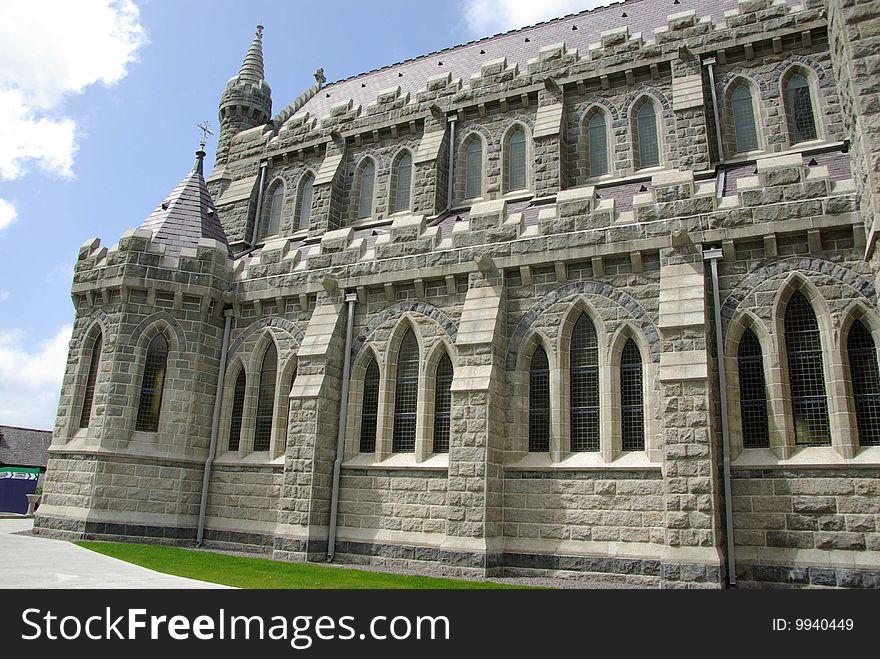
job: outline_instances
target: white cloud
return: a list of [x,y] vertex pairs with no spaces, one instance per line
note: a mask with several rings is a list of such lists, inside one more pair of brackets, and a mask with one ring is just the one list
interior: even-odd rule
[[66,95],[83,92],[87,86],[100,82],[109,86],[125,77],[127,65],[136,60],[138,49],[146,43],[146,34],[139,22],[139,11],[131,0],[42,0],[38,2],[9,2],[3,4],[3,19],[0,23],[0,180],[17,178],[26,173],[26,164],[33,161],[47,171],[64,176],[72,175],[73,158],[76,150],[76,125],[74,120],[61,114],[61,106]]
[[67,358],[72,326],[68,324],[61,327],[54,337],[40,343],[34,352],[25,347],[26,337],[23,332],[16,330],[0,330],[0,423],[19,426],[49,429],[53,427]]
[[0,232],[15,221],[17,216],[17,212],[14,206],[9,202],[1,198],[0,199]]
[[10,292],[9,291],[4,289],[0,289],[0,302],[7,300],[10,296]]
[[611,4],[609,0],[463,0],[464,17],[466,26],[472,35],[479,37],[522,27],[561,16]]

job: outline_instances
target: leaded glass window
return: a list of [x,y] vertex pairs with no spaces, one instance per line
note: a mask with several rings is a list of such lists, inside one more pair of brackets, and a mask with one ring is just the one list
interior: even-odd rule
[[528,424],[529,442],[528,446],[530,452],[542,452],[549,451],[550,431],[550,404],[549,381],[549,367],[547,355],[543,348],[539,346],[535,350],[531,360],[529,372],[529,413]]
[[570,441],[572,452],[599,451],[599,388],[598,343],[595,327],[589,317],[582,313],[574,327],[571,338],[570,361]]
[[437,366],[435,377],[434,433],[433,438],[433,453],[448,453],[450,436],[451,388],[453,377],[453,369],[451,361],[445,352]]
[[880,446],[880,374],[878,368],[876,346],[869,330],[861,320],[855,320],[849,332],[847,348],[854,401],[855,403],[859,442],[863,446]]
[[364,165],[360,172],[358,206],[357,215],[358,219],[368,218],[373,214],[374,179],[375,181],[375,166],[372,160],[368,160]]
[[788,79],[786,92],[789,114],[789,120],[793,143],[795,143],[817,139],[817,133],[809,81],[802,74],[794,74]]
[[313,201],[313,196],[314,176],[308,173],[303,179],[301,183],[301,188],[299,210],[298,228],[301,230],[309,228]]
[[246,388],[246,376],[244,368],[240,368],[234,384],[233,397],[230,423],[229,446],[229,451],[235,452],[239,450],[240,446],[241,434]]
[[145,362],[135,430],[146,432],[157,432],[159,422],[160,412],[169,348],[166,338],[160,333],[153,338],[148,348]]
[[270,208],[267,225],[263,237],[272,236],[278,234],[280,230],[281,215],[282,211],[284,194],[284,186],[279,183],[274,187],[271,199]]
[[744,152],[758,149],[758,141],[752,94],[747,84],[739,84],[733,91],[731,95],[731,107],[734,125],[737,152]]
[[413,452],[415,447],[416,420],[418,391],[419,347],[413,331],[408,329],[401,343],[398,354],[396,383],[395,390],[394,423],[392,442],[392,452],[398,453],[405,452]]
[[473,136],[467,144],[465,172],[466,176],[465,187],[465,198],[469,199],[482,196],[482,190],[483,163],[482,142],[478,137]]
[[608,173],[608,158],[607,129],[605,117],[601,112],[596,112],[588,122],[589,176],[599,176]]
[[87,428],[90,423],[97,377],[99,369],[102,350],[102,335],[99,331],[92,343],[90,359],[80,418],[79,428]]
[[830,445],[830,432],[822,351],[819,329],[814,311],[802,293],[798,291],[791,296],[785,314],[784,321],[790,392],[795,431],[795,442],[799,445]]
[[739,343],[737,355],[743,448],[756,448],[769,447],[769,441],[766,388],[762,351],[759,341],[751,329],[746,329]]
[[257,452],[270,450],[271,436],[274,417],[274,407],[276,387],[278,354],[274,342],[270,342],[264,356],[260,372],[255,423],[254,444],[253,450]]
[[404,153],[397,161],[396,165],[395,180],[396,179],[393,212],[398,212],[410,209],[410,198],[412,175],[412,156],[408,153]]
[[638,160],[637,167],[642,168],[660,165],[658,130],[656,112],[652,103],[645,100],[638,109],[636,117],[636,134],[635,139],[638,149]]
[[641,451],[645,449],[644,430],[643,378],[641,354],[634,340],[630,337],[625,344],[621,354],[620,371],[621,429],[622,451]]
[[516,128],[511,134],[508,141],[507,166],[507,191],[513,191],[527,188],[526,175],[527,177],[527,159],[526,136],[525,131],[521,128]]
[[376,441],[378,414],[378,404],[380,380],[378,366],[376,361],[373,357],[367,366],[364,377],[359,451],[363,453],[373,453],[376,449]]

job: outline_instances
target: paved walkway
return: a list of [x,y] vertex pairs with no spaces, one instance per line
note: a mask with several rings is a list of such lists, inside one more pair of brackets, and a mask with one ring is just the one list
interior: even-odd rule
[[32,519],[0,519],[0,588],[47,588],[80,589],[96,588],[129,589],[155,588],[160,589],[226,588],[226,586],[163,574],[87,550],[68,542],[26,535],[14,535],[19,532],[30,530],[34,524]]

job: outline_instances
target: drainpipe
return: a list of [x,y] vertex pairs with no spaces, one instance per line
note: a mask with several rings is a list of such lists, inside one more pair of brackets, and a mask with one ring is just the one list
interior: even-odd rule
[[719,161],[719,165],[722,165],[716,180],[716,196],[720,197],[723,190],[725,169],[723,167],[725,157],[720,124],[720,115],[717,97],[714,72],[714,67],[716,63],[716,58],[708,58],[702,62],[707,67],[708,71],[712,101],[715,130]]
[[336,458],[334,462],[331,498],[331,505],[328,540],[327,562],[332,562],[335,551],[337,516],[339,496],[339,486],[341,466],[344,454],[344,446],[348,401],[350,370],[350,358],[355,308],[357,297],[356,292],[349,292],[344,295],[347,306],[347,318],[342,386],[339,410],[337,446]]
[[256,245],[258,234],[263,197],[264,185],[266,170],[268,165],[268,161],[262,161],[260,164],[260,177],[258,190],[258,194],[255,218],[251,241],[250,243],[252,247]]
[[454,180],[455,140],[455,129],[458,118],[458,114],[450,114],[447,118],[450,128],[450,135],[448,155],[448,178],[446,211],[451,210],[453,204],[454,190]]
[[716,350],[718,365],[718,371],[720,394],[722,440],[723,448],[723,478],[725,502],[725,515],[727,546],[727,569],[729,582],[732,587],[736,587],[736,569],[731,487],[731,456],[726,387],[726,374],[722,335],[719,284],[717,262],[724,257],[721,248],[714,248],[703,251],[703,258],[710,263],[712,281]]
[[217,387],[213,412],[209,450],[204,469],[199,512],[196,547],[200,547],[203,540],[208,490],[211,468],[215,457],[220,413],[226,370],[226,362],[231,324],[235,312],[231,308],[224,311],[225,320]]

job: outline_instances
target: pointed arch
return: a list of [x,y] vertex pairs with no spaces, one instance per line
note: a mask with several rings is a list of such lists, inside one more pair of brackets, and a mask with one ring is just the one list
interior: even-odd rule
[[257,403],[255,417],[253,452],[270,451],[272,434],[275,416],[275,397],[277,384],[278,366],[278,350],[274,340],[270,336],[270,341],[263,353],[258,378]]
[[740,403],[740,417],[742,444],[744,448],[766,448],[770,447],[767,402],[767,386],[765,375],[762,346],[752,327],[746,327],[739,340],[737,350],[737,367]]
[[660,105],[651,95],[645,94],[632,104],[630,116],[630,126],[633,148],[633,161],[635,170],[658,166],[662,163],[661,118]]
[[170,349],[168,340],[163,332],[157,332],[150,342],[147,351],[143,371],[139,402],[135,426],[136,431],[154,433],[158,431],[160,414],[166,374],[168,356]]
[[444,349],[440,358],[434,370],[434,385],[433,434],[432,451],[436,454],[449,452],[450,442],[451,414],[451,387],[454,374],[452,362],[448,352]]
[[79,418],[78,428],[88,428],[91,421],[96,385],[99,372],[103,347],[104,335],[100,324],[96,322],[87,333],[82,356],[88,365],[86,375]]
[[230,415],[229,434],[227,447],[229,452],[235,452],[239,451],[241,443],[241,436],[245,399],[247,379],[246,372],[243,365],[239,364],[238,371],[234,383],[232,397]]
[[760,91],[752,80],[743,76],[737,76],[727,85],[724,96],[727,113],[723,123],[731,153],[744,153],[760,149],[761,135],[758,121],[759,111],[757,103],[760,96]]
[[419,343],[413,328],[409,327],[404,333],[397,350],[395,391],[393,416],[394,420],[392,439],[392,453],[414,452],[416,443],[416,424],[417,416],[420,351]]
[[550,450],[551,421],[550,416],[550,369],[547,355],[542,343],[538,342],[531,354],[528,366],[529,381],[528,398],[528,452],[546,452]]
[[817,79],[814,70],[799,64],[794,64],[785,71],[781,78],[782,96],[790,142],[792,145],[802,142],[816,140],[821,136],[818,108]]
[[640,351],[633,338],[628,338],[621,352],[619,381],[620,385],[621,415],[622,419],[621,428],[621,445],[622,451],[641,451],[645,449],[645,434],[643,376],[643,364]]
[[297,221],[296,230],[307,230],[310,226],[313,203],[315,175],[312,171],[308,170],[302,176],[298,187],[297,200]]
[[611,172],[610,145],[611,145],[610,132],[612,123],[610,115],[606,109],[599,105],[593,105],[585,114],[581,133],[583,137],[585,148],[585,160],[587,168],[587,174],[589,178],[607,175]]
[[355,173],[355,178],[354,197],[356,204],[356,219],[365,219],[370,217],[374,214],[375,200],[375,184],[377,167],[376,162],[372,157],[368,156],[362,159],[356,168]]
[[378,405],[380,389],[380,373],[376,357],[372,356],[365,368],[363,379],[361,424],[359,438],[359,453],[373,453],[376,449],[376,441],[378,418]]
[[478,131],[471,131],[464,138],[462,142],[459,169],[462,180],[460,198],[469,200],[483,196],[485,180],[484,173],[486,168],[485,161],[487,150],[484,136]]
[[270,183],[266,197],[268,202],[265,207],[258,237],[261,240],[265,240],[267,237],[274,236],[280,233],[282,212],[284,203],[285,193],[285,184],[283,179],[278,177]]
[[794,439],[797,446],[830,445],[831,437],[822,342],[822,336],[814,308],[803,292],[803,288],[798,288],[790,292],[785,303],[783,323],[792,417],[794,424]]
[[531,170],[530,165],[531,141],[529,129],[519,121],[511,125],[506,132],[502,142],[503,193],[528,190],[531,186],[530,181]]
[[412,198],[413,170],[414,166],[412,153],[407,149],[401,149],[392,161],[391,172],[389,208],[391,213],[396,213],[411,210],[412,206]]
[[569,362],[570,451],[575,452],[590,452],[599,451],[600,445],[599,360],[599,342],[595,324],[586,312],[580,314],[572,329],[568,352]]
[[880,446],[880,373],[877,348],[878,324],[876,317],[858,301],[848,309],[841,326],[842,346],[846,358],[849,393],[852,397],[859,446]]

